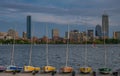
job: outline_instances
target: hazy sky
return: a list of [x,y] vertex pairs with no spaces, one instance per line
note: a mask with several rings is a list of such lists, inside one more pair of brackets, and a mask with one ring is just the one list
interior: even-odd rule
[[85,25],[87,25],[88,29],[92,29],[93,28],[98,24],[102,25],[101,24],[102,22],[101,17],[104,12],[108,14],[110,23],[109,22],[110,28],[110,36],[112,36],[112,32],[115,31],[120,31],[120,0],[0,0],[0,31],[3,32],[8,32],[6,31],[10,28],[14,28],[18,31],[20,36],[21,36],[23,31],[26,31],[26,17],[27,15],[31,15],[32,17],[32,25],[34,25],[33,28],[33,34],[39,37],[43,36],[45,33],[45,25],[48,25],[50,33],[52,28],[58,28],[61,34],[59,35],[64,36],[64,32],[66,31],[66,26],[64,25],[71,25],[70,28],[71,30],[76,29],[83,31]]

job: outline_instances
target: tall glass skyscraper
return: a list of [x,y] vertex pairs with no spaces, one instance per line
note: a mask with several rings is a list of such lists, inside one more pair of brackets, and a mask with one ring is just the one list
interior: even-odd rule
[[31,16],[29,16],[31,15],[27,16],[27,39],[31,39]]
[[105,38],[109,38],[109,19],[107,14],[103,14],[102,17],[102,33],[104,37],[105,35]]

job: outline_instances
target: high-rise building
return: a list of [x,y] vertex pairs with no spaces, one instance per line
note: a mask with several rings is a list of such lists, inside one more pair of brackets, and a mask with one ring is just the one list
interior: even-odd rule
[[27,39],[31,39],[31,16],[29,16],[31,15],[27,16]]
[[99,38],[101,38],[102,34],[102,30],[100,25],[98,25],[100,24],[96,25],[95,32],[95,36]]
[[105,38],[109,38],[109,19],[107,14],[103,14],[102,17],[102,33],[104,37],[105,35]]
[[57,29],[52,29],[52,39],[54,40],[58,40],[59,36],[59,30]]

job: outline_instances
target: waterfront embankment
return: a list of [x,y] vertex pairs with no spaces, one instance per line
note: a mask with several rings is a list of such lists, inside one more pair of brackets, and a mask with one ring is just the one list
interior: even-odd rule
[[[34,75],[31,73],[18,73],[14,74],[10,73],[0,73],[0,76],[52,76],[51,73],[46,73],[48,74],[42,73],[38,73]],[[72,74],[71,73],[67,74],[63,74],[57,73],[53,76],[72,76]],[[76,73],[75,76],[95,76],[92,74],[84,74]],[[112,74],[104,75],[100,74],[96,74],[96,76],[114,76]]]

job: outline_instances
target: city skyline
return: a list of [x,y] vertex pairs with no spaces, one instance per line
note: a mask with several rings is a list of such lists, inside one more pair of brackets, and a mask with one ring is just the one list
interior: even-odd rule
[[[14,29],[10,29],[6,32],[0,32],[0,39],[7,40],[13,39],[14,36],[15,38],[16,39],[21,39],[25,40],[23,39],[27,40],[26,39],[28,40],[32,38],[34,40],[39,40],[39,39],[44,41],[46,38],[47,38],[53,41],[54,42],[63,40],[64,43],[64,41],[67,37],[67,35],[68,31],[64,32],[64,37],[59,36],[59,29],[55,28],[56,29],[52,29],[49,33],[50,33],[52,37],[51,37],[47,35],[45,35],[41,37],[35,36],[31,36],[31,38],[28,37],[27,39],[27,34],[28,33],[24,32],[22,33],[22,37],[19,36],[17,31]],[[84,41],[87,36],[88,41],[94,41],[96,39],[102,39],[102,36],[100,28],[101,30],[101,26],[100,25],[96,25],[96,26],[95,30],[91,29],[86,29],[86,31],[80,31],[75,29],[73,30],[69,30],[69,38],[71,42],[79,42],[80,40],[80,42]],[[113,37],[111,38],[107,38],[110,39],[119,39],[120,41],[120,31],[114,31],[113,33]]]
[[27,15],[31,15],[32,17],[32,24],[34,29],[33,30],[35,36],[40,36],[41,38],[44,34],[44,28],[47,24],[50,27],[49,30],[56,28],[59,28],[61,33],[60,32],[60,36],[63,36],[65,31],[66,31],[66,25],[71,25],[71,30],[76,29],[81,31],[87,24],[89,30],[89,28],[94,28],[97,24],[102,25],[102,17],[101,17],[105,10],[109,17],[110,21],[109,25],[110,29],[110,33],[109,36],[112,37],[114,31],[120,31],[120,24],[119,20],[120,16],[119,14],[120,12],[119,3],[120,1],[118,0],[109,0],[109,2],[104,0],[99,0],[101,1],[95,0],[86,1],[82,0],[81,1],[77,0],[62,0],[58,1],[54,0],[51,1],[47,0],[40,0],[42,1],[36,0],[14,0],[8,1],[10,0],[3,0],[5,1],[0,1],[0,31],[3,32],[4,32],[11,28],[16,28],[16,29],[19,33],[20,36],[22,36],[22,32],[25,32],[26,30],[26,17]]

